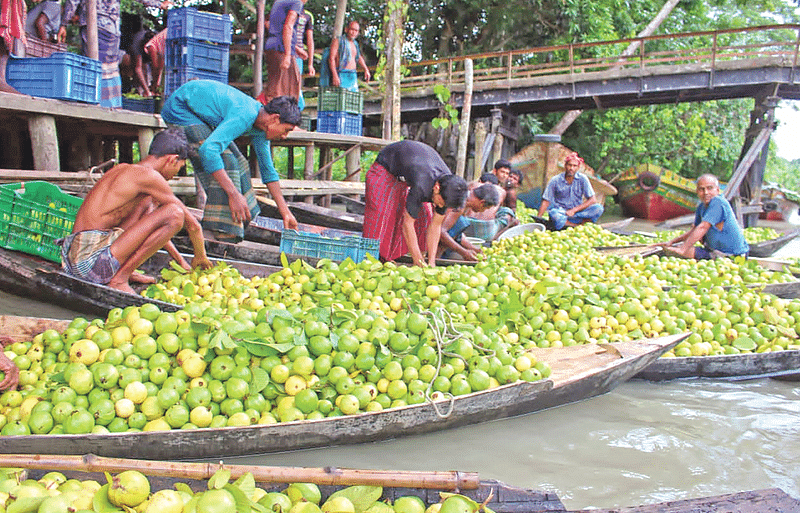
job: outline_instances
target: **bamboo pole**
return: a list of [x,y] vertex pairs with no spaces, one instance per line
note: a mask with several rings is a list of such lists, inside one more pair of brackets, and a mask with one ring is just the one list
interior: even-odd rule
[[261,92],[263,88],[263,56],[265,36],[265,9],[266,0],[258,0],[257,5],[257,19],[256,46],[253,67],[253,76],[254,80],[253,95],[258,96]]
[[8,467],[59,471],[74,470],[89,472],[120,472],[126,470],[137,470],[145,475],[189,479],[208,479],[223,467],[231,472],[231,480],[250,472],[258,483],[281,483],[304,482],[320,485],[333,485],[342,486],[363,485],[451,490],[472,490],[480,487],[479,474],[472,472],[444,471],[427,472],[349,469],[333,467],[317,468],[257,466],[251,465],[226,465],[222,462],[210,463],[169,462],[102,457],[91,454],[82,456],[50,455],[4,454],[0,456],[0,467]]

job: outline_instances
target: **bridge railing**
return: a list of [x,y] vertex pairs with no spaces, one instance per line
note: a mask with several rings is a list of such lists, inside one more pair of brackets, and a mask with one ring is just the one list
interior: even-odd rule
[[[436,84],[445,84],[452,90],[459,90],[464,84],[464,61],[468,58],[473,59],[473,81],[475,89],[509,86],[518,81],[550,83],[555,81],[567,83],[589,77],[585,74],[615,70],[628,75],[640,73],[654,66],[672,66],[701,67],[711,72],[732,61],[767,59],[784,67],[789,66],[794,70],[797,66],[800,43],[800,24],[785,24],[700,32],[661,35],[599,42],[579,43],[496,52],[404,63],[410,74],[401,79],[401,87],[404,91],[431,88]],[[638,45],[633,52],[624,52],[631,45]]]

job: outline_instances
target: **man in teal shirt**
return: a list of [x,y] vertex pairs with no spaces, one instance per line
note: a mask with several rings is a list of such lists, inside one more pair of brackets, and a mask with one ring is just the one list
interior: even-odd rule
[[208,239],[237,242],[244,237],[244,229],[259,210],[252,187],[249,164],[234,142],[239,136],[249,136],[258,161],[260,174],[276,204],[287,229],[297,229],[297,222],[284,200],[270,151],[270,140],[284,139],[293,128],[300,123],[301,118],[296,99],[286,96],[277,97],[264,106],[256,100],[224,83],[208,80],[194,80],[185,84],[172,93],[163,105],[161,116],[168,125],[183,127],[190,143],[198,147],[198,157],[191,159],[195,172],[207,196],[202,224]]
[[[718,178],[711,174],[704,174],[697,179],[697,194],[700,200],[695,214],[694,227],[689,231],[661,245],[670,253],[687,258],[702,259],[711,259],[724,256],[748,255],[749,247],[744,237],[743,232],[737,221],[730,204],[724,196],[719,195],[720,191]],[[705,247],[694,247],[698,241],[703,241]],[[678,242],[684,242],[680,246],[673,248]]]

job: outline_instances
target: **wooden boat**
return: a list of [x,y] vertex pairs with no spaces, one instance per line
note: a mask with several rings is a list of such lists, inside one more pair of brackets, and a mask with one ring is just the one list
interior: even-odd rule
[[787,232],[774,239],[752,244],[750,244],[750,256],[762,258],[770,256],[794,239],[800,236],[800,229],[796,229]]
[[778,221],[789,221],[798,218],[800,203],[800,195],[793,191],[786,189],[775,184],[764,184],[761,189],[761,202],[764,206],[764,211],[758,216],[762,219]]
[[[257,486],[268,492],[282,492],[289,483],[314,483],[320,488],[322,504],[331,494],[348,486],[374,486],[382,488],[380,500],[393,502],[404,496],[418,496],[427,506],[441,501],[441,492],[458,493],[486,506],[496,513],[569,513],[556,493],[515,487],[496,480],[484,480],[475,472],[449,471],[400,471],[353,469],[333,467],[317,468],[277,467],[215,463],[164,462],[99,457],[92,454],[81,456],[15,455],[0,455],[0,467],[25,469],[25,478],[37,480],[49,472],[61,472],[69,479],[106,481],[106,472],[113,474],[128,470],[137,470],[147,476],[153,493],[166,489],[174,489],[177,483],[184,483],[195,492],[208,490],[208,481],[220,468],[230,472],[230,482],[248,473],[252,475]],[[778,511],[782,512],[799,511],[800,500],[793,498],[781,489],[774,488],[620,508],[579,510],[583,512],[618,513],[685,513],[696,512],[713,513]]]
[[[432,403],[425,403],[354,415],[254,426],[107,434],[0,436],[0,454],[82,454],[90,452],[109,457],[130,457],[159,460],[193,459],[256,454],[327,446],[369,442],[426,433],[534,412],[603,394],[635,375],[689,335],[683,334],[630,342],[533,350],[537,359],[547,362],[552,369],[551,377],[535,382],[519,382]],[[21,327],[32,323],[39,329],[46,326],[46,320],[5,316],[0,318],[0,333],[19,337],[18,333],[30,333],[33,329]]]
[[663,381],[684,378],[726,378],[739,380],[796,375],[800,372],[800,349],[774,352],[712,356],[660,358],[636,375],[634,379],[643,379],[653,381]]
[[[24,253],[0,248],[0,288],[15,295],[22,295],[69,308],[78,312],[95,315],[104,315],[114,307],[136,306],[149,302],[156,304],[164,311],[174,311],[181,308],[177,305],[150,299],[137,294],[132,294],[79,279],[62,272],[58,264]],[[234,266],[246,277],[270,275],[280,269],[279,267],[229,260],[229,264]],[[164,252],[158,252],[140,268],[149,275],[157,275],[160,270],[169,264],[170,256]]]
[[27,470],[27,479],[39,479],[48,472],[59,471],[67,477],[81,480],[94,479],[101,483],[106,483],[105,471],[114,474],[127,470],[137,470],[148,476],[152,493],[165,489],[173,489],[176,483],[186,483],[194,492],[208,490],[208,481],[220,468],[230,472],[230,483],[250,472],[257,485],[268,492],[281,492],[291,483],[312,483],[318,485],[322,498],[321,503],[334,492],[349,486],[378,486],[382,488],[381,500],[393,501],[404,496],[414,495],[424,500],[427,505],[440,502],[440,492],[459,493],[487,506],[497,513],[534,512],[567,512],[556,493],[514,487],[496,480],[482,480],[476,472],[444,471],[402,471],[355,469],[331,467],[319,468],[277,467],[215,463],[168,462],[115,458],[105,458],[90,454],[82,456],[61,456],[10,454],[0,456],[0,467],[22,468]]
[[697,203],[696,186],[693,181],[683,177],[673,171],[650,164],[642,164],[629,168],[613,181],[618,190],[618,198],[625,214],[639,218],[657,221],[663,221],[694,212]]

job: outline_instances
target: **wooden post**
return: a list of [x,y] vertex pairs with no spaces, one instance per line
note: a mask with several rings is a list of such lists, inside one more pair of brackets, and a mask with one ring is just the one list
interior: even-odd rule
[[469,139],[469,132],[473,86],[473,62],[471,58],[464,61],[465,69],[465,85],[462,110],[459,131],[458,147],[456,159],[456,175],[466,178],[466,169],[467,151]]
[[59,154],[58,140],[55,120],[54,116],[44,115],[34,116],[28,119],[28,126],[30,134],[33,153],[34,167],[37,170],[61,170]]
[[291,179],[295,179],[294,166],[294,146],[289,146],[286,148],[287,152],[287,178]]
[[401,55],[403,40],[404,20],[408,5],[403,1],[387,2],[384,31],[386,54],[385,81],[386,89],[383,99],[383,138],[393,140],[399,140],[401,136],[401,100],[400,96],[401,66]]
[[[313,176],[314,172],[314,167],[315,145],[312,143],[306,145],[305,149],[305,153],[304,174],[303,179]],[[306,203],[313,203],[313,196],[305,196],[303,200]]]
[[133,159],[133,148],[132,150],[133,142],[131,139],[118,140],[119,150],[119,163],[132,163]]
[[[357,182],[361,182],[361,146],[357,145],[351,152],[347,154],[345,158],[346,168],[346,174],[345,181]],[[358,195],[352,195],[352,199],[360,199]]]
[[86,19],[87,23],[86,27],[87,39],[87,57],[98,60],[99,58],[99,50],[97,26],[97,0],[87,0],[86,5]]
[[89,151],[91,156],[91,162],[95,165],[99,164],[104,162],[103,157],[103,144],[102,139],[98,136],[93,135],[88,138]]
[[502,152],[504,140],[504,136],[499,131],[495,133],[495,137],[493,145],[492,154],[493,158],[491,163],[492,167],[496,161],[502,158]]
[[[330,146],[325,146],[320,149],[320,167],[322,167],[326,164],[332,160],[332,150]],[[331,195],[325,195],[320,197],[320,205],[326,207],[330,206],[331,199]],[[323,174],[319,179],[324,180],[330,180],[332,175],[332,165]]]
[[139,151],[140,155],[140,159],[145,157],[149,152],[150,147],[154,134],[153,130],[149,128],[140,128],[138,134]]
[[483,148],[485,143],[487,132],[485,123],[482,121],[476,121],[475,125],[474,146],[475,144],[474,157],[473,181],[478,180],[483,173],[483,169],[482,165],[483,161]]
[[253,65],[253,70],[254,86],[253,95],[258,96],[261,92],[263,88],[263,57],[265,34],[265,0],[258,0],[257,5],[257,21],[256,44],[255,55]]

